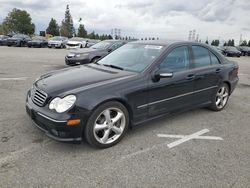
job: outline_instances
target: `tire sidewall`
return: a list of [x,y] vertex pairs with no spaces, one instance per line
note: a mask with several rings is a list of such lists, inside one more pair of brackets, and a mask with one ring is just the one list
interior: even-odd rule
[[[214,95],[213,94],[212,102],[212,106],[211,104],[210,108],[215,111],[220,111],[224,109],[228,102],[229,98],[229,88],[227,84],[225,83],[224,83],[218,87]],[[218,108],[216,104],[216,96],[218,92],[222,87],[225,87],[227,91],[228,95],[228,96],[227,100],[225,104],[222,108]]]
[[[114,101],[110,101],[100,105],[100,106],[97,107],[91,115],[84,130],[84,136],[88,143],[93,146],[97,148],[103,148],[101,149],[107,148],[113,146],[119,142],[125,135],[128,129],[129,123],[129,114],[125,106],[118,102]],[[94,135],[94,130],[93,132],[95,122],[99,115],[107,108],[117,108],[121,110],[124,114],[126,121],[125,127],[122,134],[118,139],[113,142],[109,144],[102,144],[97,141]]]

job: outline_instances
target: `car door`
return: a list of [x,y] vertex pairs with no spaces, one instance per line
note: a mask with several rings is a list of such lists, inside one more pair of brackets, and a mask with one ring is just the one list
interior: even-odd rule
[[209,102],[220,82],[221,78],[220,74],[222,70],[222,66],[220,63],[218,58],[208,49],[202,46],[197,45],[193,45],[192,48],[193,60],[195,73],[194,86],[194,92],[195,104],[200,104],[204,103]]
[[194,82],[193,83],[194,74],[192,69],[190,69],[190,54],[188,46],[184,45],[185,46],[180,46],[176,47],[169,52],[166,56],[162,58],[158,67],[158,71],[173,73],[172,77],[166,78],[162,78],[158,81],[153,81],[151,78],[149,82],[148,103],[148,107],[149,117],[155,117],[155,116],[171,112],[179,109],[184,108],[192,104],[193,98],[192,94],[193,90],[193,86]]

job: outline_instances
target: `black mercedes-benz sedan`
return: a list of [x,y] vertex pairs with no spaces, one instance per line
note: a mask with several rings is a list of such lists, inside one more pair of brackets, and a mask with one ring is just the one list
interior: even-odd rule
[[36,36],[34,37],[33,37],[31,41],[28,41],[27,46],[30,47],[39,47],[37,48],[47,47],[48,43],[48,40],[44,37],[40,36]]
[[65,58],[66,65],[75,65],[86,64],[94,62],[109,54],[111,52],[117,49],[126,43],[125,41],[117,40],[105,40],[94,45],[89,48],[73,50],[68,53]]
[[188,42],[143,42],[139,41],[126,44],[112,53],[95,63],[68,68],[45,74],[36,80],[28,92],[26,102],[26,110],[36,126],[46,133],[50,137],[59,141],[72,141],[79,142],[85,137],[86,141],[93,146],[100,148],[106,148],[112,146],[120,141],[124,136],[128,128],[134,126],[161,116],[195,108],[208,107],[215,111],[221,111],[226,105],[230,96],[234,90],[238,81],[238,65],[234,62],[228,60],[216,50],[205,44]]

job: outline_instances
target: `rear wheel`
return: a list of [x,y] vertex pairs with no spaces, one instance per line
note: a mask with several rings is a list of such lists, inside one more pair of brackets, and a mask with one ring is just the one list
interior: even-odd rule
[[89,119],[84,132],[85,136],[86,139],[89,144],[98,148],[107,148],[112,146],[118,143],[124,136],[128,128],[129,120],[129,115],[127,110],[121,103],[113,101],[114,102],[108,102],[98,107],[93,113]]
[[218,111],[222,110],[226,105],[228,101],[229,97],[229,89],[228,85],[224,83],[225,84],[223,84],[217,89],[216,93],[213,98],[212,105],[210,107],[211,110]]
[[100,58],[99,57],[95,57],[89,62],[92,63],[96,63]]

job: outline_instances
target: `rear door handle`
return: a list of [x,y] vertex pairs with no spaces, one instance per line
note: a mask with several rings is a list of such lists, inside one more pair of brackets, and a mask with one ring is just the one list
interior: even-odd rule
[[190,80],[194,79],[195,75],[193,74],[191,74],[187,76],[186,79],[186,80]]
[[220,73],[221,71],[220,67],[218,70],[217,68],[215,72],[217,73]]

